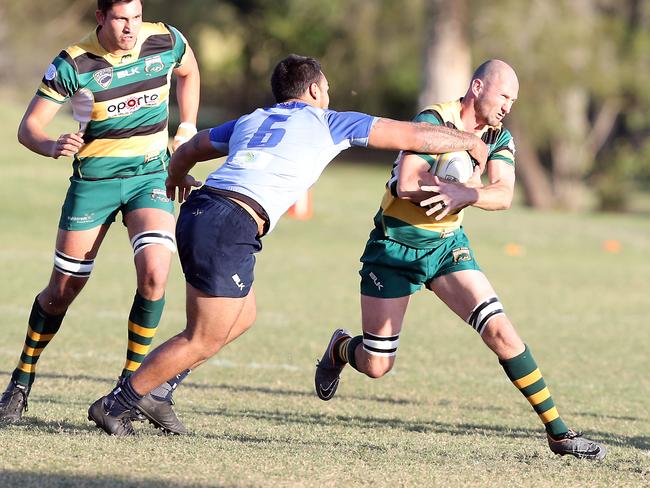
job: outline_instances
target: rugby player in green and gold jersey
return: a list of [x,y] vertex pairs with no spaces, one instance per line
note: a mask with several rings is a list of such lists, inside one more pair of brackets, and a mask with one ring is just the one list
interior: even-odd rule
[[[18,130],[19,141],[33,152],[53,158],[73,157],[72,175],[59,222],[53,270],[48,284],[36,297],[31,310],[24,348],[7,389],[0,400],[0,420],[16,422],[27,408],[27,397],[35,378],[36,365],[41,353],[58,331],[67,310],[89,279],[97,253],[110,226],[120,211],[133,249],[138,286],[128,318],[128,339],[127,358],[119,380],[124,379],[137,369],[150,347],[164,307],[164,295],[172,254],[175,250],[173,202],[166,196],[165,182],[169,158],[168,143],[168,126],[170,83],[172,72],[177,78],[177,97],[181,121],[173,145],[174,149],[196,133],[200,78],[197,62],[187,41],[178,30],[166,24],[142,22],[142,0],[98,0],[96,15],[98,26],[81,41],[63,50],[50,65],[35,96],[28,107]],[[172,410],[171,392],[184,375],[179,375],[144,399],[138,414],[166,432],[185,433],[185,429]],[[86,114],[78,132],[64,134],[53,140],[44,130],[66,101],[71,100],[74,111],[76,97],[85,93]]]
[[581,458],[603,460],[606,453],[605,447],[569,429],[560,416],[542,375],[529,349],[522,341],[506,315],[493,287],[480,269],[461,225],[464,208],[471,206],[486,210],[505,210],[511,206],[515,180],[514,161],[515,148],[511,134],[502,125],[502,120],[510,111],[518,95],[519,83],[514,70],[501,60],[488,60],[475,71],[465,96],[459,100],[430,106],[420,113],[415,120],[471,132],[481,137],[490,150],[486,165],[487,183],[481,183],[481,168],[477,166],[471,179],[466,184],[443,181],[430,173],[434,155],[401,152],[394,167],[362,257],[361,282],[362,335],[354,337],[344,329],[336,329],[316,370],[315,385],[318,396],[325,401],[332,398],[338,386],[340,373],[346,364],[374,379],[383,376],[393,367],[404,317],[411,295],[424,286],[435,293],[450,309],[477,331],[484,342],[496,355],[509,378],[528,400],[544,425],[551,452],[562,455],[569,454]]

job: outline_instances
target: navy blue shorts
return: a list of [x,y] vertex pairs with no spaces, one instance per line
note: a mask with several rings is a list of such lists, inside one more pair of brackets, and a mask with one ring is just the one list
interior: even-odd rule
[[247,296],[251,288],[254,278],[255,253],[259,252],[262,248],[256,221],[242,207],[225,197],[202,188],[192,192],[185,203],[181,206],[176,227],[176,237],[179,256],[186,281],[194,287],[211,296],[239,298]]

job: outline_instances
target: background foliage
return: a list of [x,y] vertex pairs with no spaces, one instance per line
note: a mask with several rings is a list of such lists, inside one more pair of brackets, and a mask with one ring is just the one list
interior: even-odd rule
[[[185,33],[196,52],[202,71],[202,94],[201,125],[210,126],[272,102],[268,85],[269,74],[276,62],[291,51],[320,58],[332,87],[332,107],[341,110],[357,110],[397,118],[410,119],[419,109],[418,103],[440,101],[418,98],[429,77],[453,76],[448,65],[436,64],[433,72],[424,69],[428,44],[446,42],[445,49],[462,54],[468,48],[471,70],[490,56],[505,59],[515,67],[521,80],[520,99],[506,125],[512,129],[521,148],[518,164],[527,204],[570,209],[596,208],[622,211],[634,207],[631,196],[650,187],[650,63],[650,2],[638,0],[495,0],[487,3],[479,0],[332,0],[325,2],[306,0],[186,0],[182,2],[146,0],[145,18],[170,22]],[[5,91],[20,92],[27,102],[47,64],[59,50],[94,26],[94,0],[49,0],[45,20],[40,0],[0,1],[0,80]],[[458,37],[432,35],[449,27],[462,31]],[[467,85],[459,84],[456,92],[445,96],[461,97]]]

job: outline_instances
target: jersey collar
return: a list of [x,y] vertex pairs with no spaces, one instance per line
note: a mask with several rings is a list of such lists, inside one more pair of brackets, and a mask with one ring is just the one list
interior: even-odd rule
[[309,104],[299,101],[292,101],[288,102],[284,102],[273,105],[274,108],[286,108],[284,109],[302,108],[308,106]]

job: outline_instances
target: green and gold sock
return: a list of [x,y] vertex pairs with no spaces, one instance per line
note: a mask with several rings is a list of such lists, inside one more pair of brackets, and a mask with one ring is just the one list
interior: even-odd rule
[[37,299],[35,299],[31,311],[28,322],[28,327],[23,350],[18,364],[12,375],[12,380],[23,386],[31,386],[35,380],[36,372],[36,365],[43,350],[49,343],[58,331],[66,313],[59,315],[49,315],[40,306]]
[[124,367],[121,374],[121,378],[126,378],[136,371],[144,359],[149,350],[162,314],[165,302],[165,298],[153,301],[145,299],[136,291],[132,307],[130,312],[128,326],[128,346],[126,360]]
[[360,335],[352,338],[347,337],[334,346],[334,351],[336,358],[351,365],[355,369],[357,369],[355,357],[354,353],[358,344],[360,344],[363,340],[363,336]]
[[549,390],[541,373],[527,345],[524,351],[520,354],[510,359],[499,361],[508,377],[527,399],[543,423],[547,432],[553,436],[557,436],[566,433],[569,429],[559,415]]

